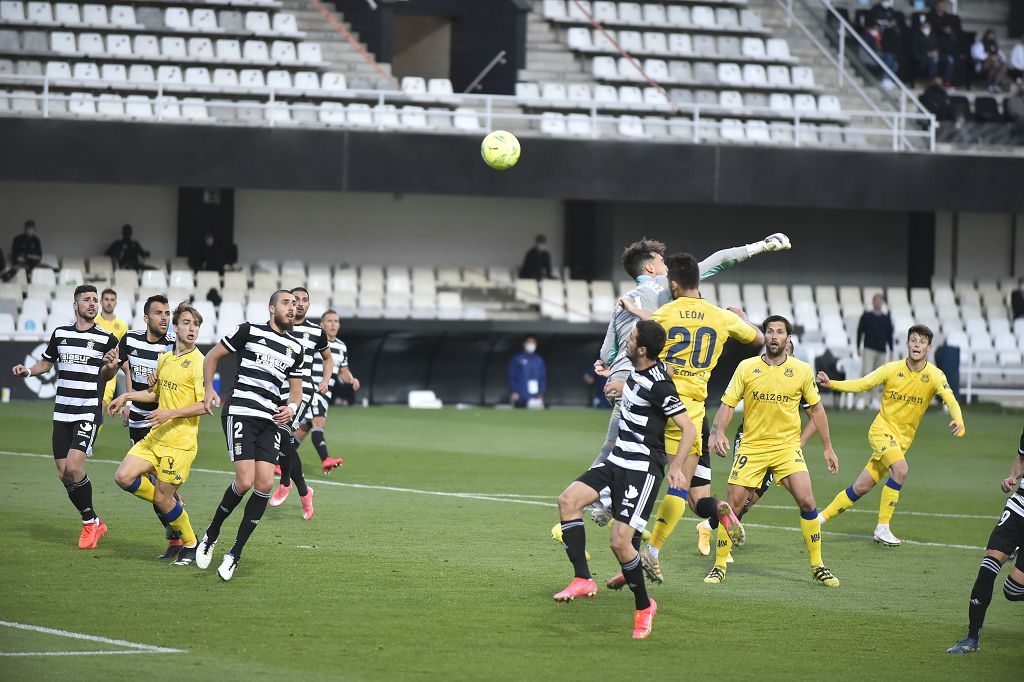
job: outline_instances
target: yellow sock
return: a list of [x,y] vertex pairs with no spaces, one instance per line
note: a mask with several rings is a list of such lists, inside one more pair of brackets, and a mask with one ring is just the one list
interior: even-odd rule
[[878,523],[888,525],[893,515],[900,496],[901,484],[896,483],[890,478],[886,482],[882,489],[878,520]]
[[853,505],[859,498],[853,490],[851,486],[837,494],[833,501],[828,505],[822,513],[826,520],[831,520]]
[[717,532],[716,558],[715,565],[724,570],[727,566],[727,560],[731,552],[732,546],[732,542],[723,524],[719,524]]
[[822,565],[821,534],[821,528],[817,510],[814,510],[806,515],[814,514],[812,519],[805,518],[805,514],[801,513],[800,527],[806,545],[811,566],[813,567]]
[[182,541],[186,547],[190,547],[196,545],[197,539],[190,522],[188,514],[180,504],[179,502],[175,501],[175,507],[169,512],[164,515],[171,528],[179,533]]
[[133,487],[128,489],[133,495],[150,503],[153,503],[154,499],[155,487],[147,476],[140,476],[136,481]]
[[650,545],[660,550],[684,514],[687,504],[687,492],[670,488],[664,497],[659,507],[650,541]]

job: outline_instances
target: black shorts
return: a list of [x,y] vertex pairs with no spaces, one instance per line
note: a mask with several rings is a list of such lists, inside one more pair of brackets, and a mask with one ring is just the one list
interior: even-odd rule
[[313,396],[313,401],[307,414],[305,420],[307,423],[311,423],[312,419],[318,417],[326,418],[329,406],[329,399],[327,395],[318,393]]
[[98,430],[98,425],[88,420],[72,422],[53,421],[52,432],[52,449],[54,460],[66,459],[70,450],[75,450],[83,452],[88,456],[92,456],[92,446]]
[[[643,470],[626,469],[609,460],[596,465],[581,475],[576,480],[592,488],[598,493],[607,486],[610,490],[613,515],[616,520],[627,523],[638,532],[644,532],[664,475],[663,468],[649,461]],[[636,462],[639,466],[643,466],[643,462]]]
[[232,462],[250,460],[277,463],[285,430],[274,422],[268,419],[234,416],[226,417],[225,427],[229,456]]
[[709,444],[710,436],[710,432],[707,417],[705,416],[702,426],[702,449],[694,475],[691,477],[690,488],[697,488],[711,485],[711,464]]
[[143,440],[149,433],[151,429],[150,427],[129,427],[130,440],[133,446]]
[[[1024,547],[1024,518],[1006,506],[1001,513],[996,525],[991,534],[986,549],[995,550],[1010,556],[1017,548]],[[1024,552],[1019,552],[1015,564],[1018,569],[1024,571]]]

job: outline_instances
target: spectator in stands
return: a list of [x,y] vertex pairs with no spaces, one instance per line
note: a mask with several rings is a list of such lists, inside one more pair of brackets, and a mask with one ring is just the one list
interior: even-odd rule
[[881,0],[869,10],[867,15],[869,20],[873,20],[877,25],[880,32],[884,34],[888,30],[892,29],[899,33],[900,29],[900,16],[893,6],[894,4],[893,0]]
[[[877,22],[873,19],[869,17],[865,23],[864,38],[872,49],[879,55],[885,65],[895,74],[898,72],[899,64],[896,54],[886,49],[885,43],[883,40],[881,30]],[[883,84],[887,84],[891,87],[892,83],[887,77],[883,79]]]
[[1024,32],[1019,36],[1017,44],[1013,48],[1010,55],[1009,64],[1009,77],[1019,83],[1024,82]]
[[933,79],[939,74],[940,66],[943,83],[951,83],[953,72],[953,55],[942,55],[937,38],[933,33],[933,29],[929,21],[923,21],[912,34],[911,47],[911,52],[914,61],[915,75],[925,76],[929,79]]
[[[865,312],[860,319],[857,332],[857,347],[863,361],[863,371],[865,375],[875,370],[886,362],[888,351],[892,351],[894,330],[890,315],[883,310],[884,297],[879,293],[872,297],[872,310]],[[878,386],[870,392],[872,408],[880,403],[880,390]]]
[[225,252],[216,241],[214,233],[209,230],[205,235],[203,241],[195,251],[190,259],[190,266],[195,270],[206,270],[217,271],[222,274],[226,264]]
[[[926,15],[926,20],[930,25],[938,43],[940,55],[940,62],[947,59],[952,63],[955,58],[959,38],[960,24],[957,16],[947,13],[945,0],[938,0],[931,11]],[[948,88],[952,84],[948,79],[945,84]]]
[[133,238],[133,228],[129,223],[122,226],[122,238],[113,242],[106,251],[105,255],[112,257],[118,269],[139,270],[145,267],[143,260],[151,254],[144,249],[138,241]]
[[5,282],[13,278],[19,269],[24,269],[29,272],[41,263],[42,255],[41,242],[35,231],[36,226],[35,221],[30,219],[24,223],[23,232],[15,237],[12,243],[10,269],[2,275]]
[[971,54],[975,67],[975,71],[984,78],[987,90],[993,93],[1004,91],[1008,89],[1009,83],[1008,63],[1005,55],[998,45],[994,31],[990,29],[985,32],[981,38],[977,39],[971,48]]
[[508,372],[508,386],[510,402],[514,407],[542,408],[544,404],[544,395],[546,391],[546,365],[543,358],[536,354],[537,342],[536,337],[530,336],[524,340],[523,351],[513,356],[509,363]]
[[1019,83],[1015,94],[1007,98],[1005,102],[1005,111],[1011,123],[1020,128],[1024,128],[1024,83]]
[[535,240],[535,244],[525,255],[523,263],[520,270],[520,277],[524,279],[538,279],[550,278],[553,276],[552,271],[551,256],[547,250],[546,239],[545,235],[538,235]]
[[589,397],[589,404],[591,407],[608,409],[612,406],[605,393],[605,388],[607,381],[607,377],[598,374],[592,366],[583,374],[583,380],[588,387]]
[[950,120],[953,118],[949,94],[944,86],[943,79],[936,76],[924,91],[920,98],[921,103],[940,120]]
[[1024,318],[1024,276],[1018,279],[1018,287],[1011,293],[1011,307],[1013,319]]

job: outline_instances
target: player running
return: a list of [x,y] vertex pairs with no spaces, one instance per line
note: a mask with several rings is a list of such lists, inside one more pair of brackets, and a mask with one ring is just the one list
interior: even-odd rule
[[1005,598],[1011,601],[1024,601],[1024,554],[1021,550],[1024,546],[1024,459],[1024,433],[1022,433],[1017,456],[1014,460],[1008,477],[1001,482],[1001,488],[1004,493],[1014,492],[1007,500],[1004,508],[989,538],[986,555],[983,559],[971,593],[969,605],[969,624],[967,636],[948,649],[946,653],[961,654],[974,653],[980,649],[980,634],[992,595],[995,581],[1003,565],[1016,550],[1017,554],[1015,565],[1004,582],[1003,591]]
[[[178,534],[182,545],[174,557],[174,565],[189,565],[195,560],[197,540],[188,515],[176,494],[179,487],[187,481],[191,465],[197,457],[199,418],[205,413],[203,371],[204,355],[194,346],[203,320],[200,313],[187,302],[181,302],[174,311],[173,320],[176,338],[173,350],[160,355],[153,376],[155,380],[151,388],[128,391],[111,401],[107,411],[113,416],[121,412],[128,401],[157,406],[149,410],[143,421],[149,432],[135,442],[115,473],[115,481],[122,489],[155,506],[168,526]],[[148,477],[155,473],[157,480],[155,486]]]
[[927,361],[934,333],[927,326],[917,324],[908,330],[906,359],[887,363],[861,379],[841,381],[831,380],[824,371],[817,374],[818,385],[835,391],[862,392],[884,383],[881,408],[867,433],[872,455],[864,469],[853,485],[840,492],[822,513],[823,521],[829,521],[850,507],[877,484],[888,473],[881,497],[877,526],[873,535],[875,542],[888,546],[899,546],[901,542],[890,530],[890,523],[908,472],[908,466],[905,456],[913,441],[917,429],[933,398],[938,395],[947,406],[950,416],[949,428],[956,438],[964,437],[966,431],[961,409],[942,371]]
[[[820,521],[813,496],[811,481],[800,445],[801,430],[800,405],[804,403],[825,445],[824,456],[829,472],[838,474],[839,460],[831,445],[827,418],[815,385],[813,367],[785,353],[786,342],[793,331],[790,322],[784,317],[773,315],[765,319],[762,326],[767,341],[764,354],[740,362],[722,399],[711,428],[712,451],[724,455],[729,449],[729,441],[724,434],[741,399],[745,407],[745,434],[729,475],[728,500],[735,508],[741,507],[752,491],[761,485],[768,470],[774,471],[778,484],[789,490],[800,510],[800,526],[807,549],[814,579],[829,587],[839,587],[839,581],[822,562]],[[712,584],[723,583],[733,540],[721,525],[718,530],[715,565],[703,582]]]
[[[209,352],[204,362],[205,408],[209,415],[221,402],[213,387],[213,379],[219,361],[234,352],[240,355],[237,378],[232,390],[226,425],[228,452],[235,469],[235,479],[227,488],[199,545],[195,563],[201,570],[209,567],[224,522],[252,488],[232,549],[224,557],[217,573],[226,582],[233,577],[246,543],[265,512],[273,487],[274,466],[279,456],[283,432],[278,426],[290,423],[302,399],[302,369],[303,351],[301,343],[289,334],[295,316],[296,298],[287,290],[278,290],[271,296],[268,306],[270,320],[263,324],[247,322],[240,325]],[[287,385],[289,389],[288,399],[282,399],[282,390]]]
[[670,419],[678,429],[677,454],[668,473],[670,485],[683,485],[683,463],[696,437],[696,430],[677,394],[674,384],[668,379],[666,367],[658,358],[666,339],[664,331],[656,322],[644,321],[637,324],[627,341],[626,352],[635,368],[626,381],[621,399],[619,429],[614,448],[605,461],[596,463],[566,488],[558,499],[561,528],[567,555],[575,570],[575,578],[566,588],[553,596],[557,602],[568,602],[579,596],[594,597],[598,588],[590,573],[585,552],[585,529],[582,517],[583,508],[596,501],[604,488],[610,489],[614,515],[620,522],[611,527],[611,548],[621,566],[621,584],[626,584],[634,594],[635,606],[633,639],[643,639],[650,634],[658,604],[647,596],[644,574],[638,548],[665,471],[665,425]]
[[343,382],[352,386],[358,392],[361,383],[352,373],[349,367],[347,345],[338,338],[340,327],[340,317],[336,311],[329,309],[322,315],[320,325],[326,334],[328,343],[337,372],[325,372],[325,362],[321,354],[313,354],[312,383],[318,387],[327,377],[328,383],[326,393],[316,392],[313,397],[313,402],[304,419],[295,433],[295,437],[301,444],[308,434],[321,460],[323,473],[328,476],[332,470],[344,464],[344,458],[334,458],[330,456],[324,433],[330,400],[339,375]]
[[57,377],[52,430],[52,449],[60,481],[65,487],[69,498],[81,515],[83,525],[78,545],[82,549],[93,549],[108,528],[99,518],[93,506],[92,484],[85,470],[85,461],[91,454],[100,418],[100,399],[104,384],[115,375],[118,367],[117,340],[115,336],[99,328],[95,323],[99,302],[96,288],[91,285],[79,285],[74,292],[75,323],[55,329],[40,359],[31,368],[19,363],[12,368],[14,376],[26,378],[43,374],[56,367]]

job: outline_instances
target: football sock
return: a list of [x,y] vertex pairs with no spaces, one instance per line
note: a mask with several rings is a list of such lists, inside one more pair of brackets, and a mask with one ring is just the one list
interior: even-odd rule
[[235,489],[234,482],[232,482],[225,491],[224,495],[206,532],[210,540],[215,541],[218,539],[221,529],[223,523],[243,499],[243,495],[240,495]]
[[270,492],[262,493],[254,488],[245,506],[243,519],[239,527],[235,543],[230,552],[236,559],[240,557],[246,543],[262,517],[268,504],[271,494]]
[[293,438],[293,448],[292,448],[290,472],[292,479],[300,496],[305,497],[308,493],[308,489],[304,478],[301,461],[297,451],[298,449],[298,443]]
[[283,434],[278,461],[281,470],[280,479],[280,485],[287,487],[291,486],[292,478],[292,466],[294,450],[291,435]]
[[642,542],[642,533],[638,532],[634,534],[631,542],[633,547],[639,552]]
[[823,514],[827,520],[831,520],[852,506],[860,498],[854,491],[852,485],[839,493],[823,512]]
[[969,625],[968,638],[979,639],[985,616],[993,594],[994,583],[1001,569],[1001,563],[993,557],[987,556],[982,560],[976,580],[972,589],[969,606]]
[[629,588],[634,594],[636,610],[643,610],[650,607],[650,601],[648,596],[644,579],[644,575],[639,554],[638,554],[629,562],[621,565],[622,574]]
[[328,448],[324,434],[323,429],[315,427],[311,430],[310,437],[314,447],[321,461],[326,460],[329,456]]
[[1009,575],[1004,583],[1004,596],[1011,601],[1024,601],[1024,585],[1017,582]]
[[152,508],[157,517],[166,530],[169,529],[169,525],[163,515],[155,504],[154,504]]
[[181,505],[178,500],[174,500],[174,507],[164,515],[168,523],[173,529],[179,533],[182,541],[186,547],[194,547],[197,542],[195,533],[191,525],[188,514]]
[[882,490],[879,510],[878,523],[887,526],[890,522],[899,499],[902,484],[894,482],[890,477],[886,482]]
[[818,510],[815,508],[808,512],[801,511],[800,515],[801,519],[800,524],[802,534],[806,545],[811,567],[823,565],[821,543],[821,526],[818,517]]
[[726,569],[728,556],[730,555],[732,547],[732,542],[724,526],[720,524],[717,530],[717,540],[715,552],[715,566],[724,570]]
[[89,522],[98,518],[93,508],[92,493],[92,484],[87,474],[79,481],[65,487],[69,498],[72,503],[80,513],[82,518],[83,522]]
[[719,526],[719,521],[717,513],[718,501],[715,497],[705,497],[698,501],[695,506],[695,512],[699,517],[704,518],[711,529],[715,529]]
[[153,503],[155,491],[155,487],[151,481],[145,477],[140,476],[127,488],[125,488],[126,491],[143,500]]
[[669,488],[659,507],[656,518],[655,525],[649,544],[660,551],[666,541],[684,514],[687,506],[688,491],[673,488]]
[[562,520],[561,524],[563,543],[568,557],[574,568],[575,576],[579,578],[590,579],[591,575],[586,559],[585,542],[585,527],[582,519],[575,519],[571,520]]

